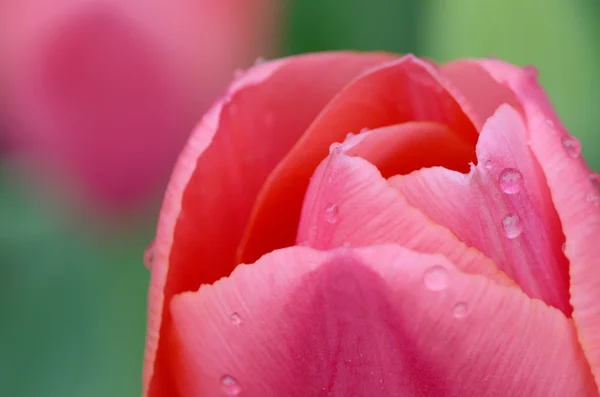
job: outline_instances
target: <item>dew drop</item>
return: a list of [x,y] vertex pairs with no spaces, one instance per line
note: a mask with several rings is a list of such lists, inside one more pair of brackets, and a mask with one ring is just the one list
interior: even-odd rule
[[265,62],[266,62],[266,58],[261,56],[260,56],[258,57],[257,57],[254,63],[255,66],[262,64]]
[[351,132],[347,133],[347,134],[345,139],[347,140],[355,136],[356,135],[352,132]]
[[564,243],[563,243],[561,248],[563,253],[565,253],[567,248],[567,245],[565,241]]
[[461,302],[456,304],[455,304],[453,308],[453,316],[454,318],[459,319],[466,317],[468,311],[468,307],[466,303]]
[[599,193],[589,192],[586,196],[586,201],[590,203],[595,206],[600,206],[600,195]]
[[550,119],[546,119],[545,122],[550,128],[554,128],[554,122]]
[[447,271],[442,265],[436,265],[431,267],[425,271],[423,280],[426,288],[432,291],[440,291],[444,290],[447,286]]
[[562,144],[568,156],[573,157],[571,158],[576,158],[580,155],[581,151],[581,145],[578,139],[574,137],[570,136],[571,137],[564,137],[562,140]]
[[235,70],[234,73],[233,78],[234,76],[234,80],[238,80],[239,79],[244,75],[245,71],[243,69],[239,68]]
[[535,67],[531,65],[527,65],[523,67],[524,70],[527,75],[534,78],[537,78],[539,73],[536,67]]
[[494,164],[491,160],[486,160],[484,163],[484,167],[489,170],[491,170],[493,168]]
[[519,218],[516,214],[512,214],[505,217],[502,224],[504,231],[506,237],[510,239],[514,239],[520,236],[523,230],[523,228],[520,222]]
[[523,182],[523,178],[521,173],[517,169],[511,168],[506,168],[502,170],[499,176],[499,183],[501,188],[504,193],[509,194],[515,194],[519,192],[521,188]]
[[365,133],[369,131],[370,129],[367,127],[365,127],[361,129],[360,132],[361,133]]
[[595,172],[591,172],[589,175],[589,180],[595,185],[600,186],[600,174],[599,174]]
[[154,259],[154,242],[152,242],[146,249],[144,252],[144,263],[146,268],[150,270],[152,269],[152,267]]
[[221,379],[221,388],[224,393],[229,396],[237,396],[241,393],[242,389],[240,385],[237,380],[233,377],[229,375],[224,375]]
[[325,208],[325,220],[329,223],[333,224],[337,222],[338,218],[339,210],[339,208],[337,204],[334,203],[329,205]]
[[241,318],[238,313],[235,312],[230,315],[230,319],[233,325],[240,325],[241,323]]
[[329,146],[329,151],[330,155],[336,156],[341,154],[343,150],[343,146],[341,143],[337,142],[334,143]]

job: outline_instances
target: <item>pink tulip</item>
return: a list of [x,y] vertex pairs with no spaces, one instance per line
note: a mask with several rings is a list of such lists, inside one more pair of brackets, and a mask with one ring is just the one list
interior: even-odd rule
[[264,55],[274,41],[272,37],[275,0],[172,0],[3,0],[0,15],[0,81],[5,96],[0,113],[6,113],[9,121],[6,132],[16,141],[21,152],[52,176],[60,176],[68,185],[78,187],[83,195],[99,204],[117,208],[135,204],[166,183],[169,171],[193,126],[230,79],[235,68],[253,63],[258,54]]
[[155,240],[147,253],[151,277],[143,388],[144,397],[241,396],[253,397],[360,396],[460,396],[597,397],[600,377],[600,197],[597,174],[592,173],[580,156],[580,144],[561,125],[531,67],[523,69],[497,60],[462,60],[439,66],[412,56],[341,52],[298,56],[257,65],[233,83],[195,129],[175,168],[163,204]]

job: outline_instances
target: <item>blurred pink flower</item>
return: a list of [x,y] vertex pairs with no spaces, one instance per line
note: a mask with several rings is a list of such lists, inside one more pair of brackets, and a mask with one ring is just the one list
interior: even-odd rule
[[60,177],[63,186],[75,187],[83,197],[106,208],[128,208],[164,185],[178,153],[196,122],[228,81],[236,67],[250,65],[258,55],[266,55],[273,44],[275,0],[179,0],[169,1],[147,0],[3,0],[0,17],[0,83],[4,89],[1,113],[5,113],[8,120],[2,141],[13,143],[37,171],[50,171],[42,176]]

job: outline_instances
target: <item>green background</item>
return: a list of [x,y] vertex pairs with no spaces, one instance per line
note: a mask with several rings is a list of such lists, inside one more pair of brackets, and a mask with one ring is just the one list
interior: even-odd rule
[[[142,357],[145,333],[146,296],[149,274],[142,263],[142,253],[152,236],[159,205],[154,202],[146,215],[124,221],[127,227],[111,228],[86,227],[86,222],[55,209],[55,203],[47,199],[5,158],[0,164],[0,389],[5,396],[115,397],[140,395]],[[297,0],[288,4],[284,17],[281,54],[334,49],[386,50],[411,53],[441,61],[461,57],[495,56],[521,65],[532,64],[538,67],[542,84],[546,87],[566,127],[581,140],[585,157],[595,170],[600,170],[600,58],[600,3],[596,0],[426,0],[417,1],[385,0]]]

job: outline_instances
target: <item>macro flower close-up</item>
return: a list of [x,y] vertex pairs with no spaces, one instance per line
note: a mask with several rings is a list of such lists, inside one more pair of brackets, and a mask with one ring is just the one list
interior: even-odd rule
[[323,52],[279,59],[258,64],[239,76],[196,126],[175,167],[161,209],[155,240],[145,255],[151,274],[143,392],[146,397],[176,396],[597,396],[600,379],[600,246],[600,177],[584,163],[580,142],[564,128],[539,82],[534,66],[518,67],[494,58],[457,60],[440,64],[410,55],[364,52]]
[[0,395],[18,397],[600,397],[600,51],[600,2],[596,0],[369,0],[0,0]]

